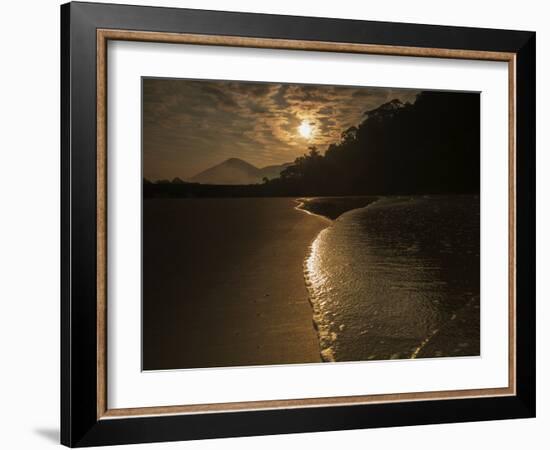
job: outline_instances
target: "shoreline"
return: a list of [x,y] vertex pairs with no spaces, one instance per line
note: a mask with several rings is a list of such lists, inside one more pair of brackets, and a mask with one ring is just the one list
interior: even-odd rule
[[294,207],[295,210],[322,221],[326,225],[314,235],[306,249],[306,253],[303,260],[302,267],[302,275],[304,280],[304,284],[306,292],[306,298],[310,308],[311,320],[311,326],[313,329],[317,338],[318,351],[319,359],[319,363],[328,362],[323,355],[323,350],[321,344],[321,338],[318,321],[316,319],[316,314],[315,305],[312,299],[310,288],[310,283],[308,280],[308,262],[312,254],[314,244],[321,233],[331,226],[334,220],[320,214],[310,211],[304,207],[307,205],[307,199],[303,198],[298,198],[293,200],[299,204]]
[[308,250],[303,262],[303,273],[308,299],[311,309],[313,327],[317,335],[319,346],[319,354],[322,362],[335,362],[335,358],[332,351],[323,348],[323,342],[330,338],[330,330],[324,326],[320,318],[320,313],[317,309],[318,307],[313,300],[312,283],[311,279],[314,275],[310,267],[315,250],[314,245],[320,235],[330,227],[335,220],[343,214],[352,210],[366,207],[379,199],[379,197],[370,196],[360,197],[317,197],[297,198],[295,201],[299,204],[294,208],[309,215],[317,217],[328,223],[327,226],[318,232],[309,245]]
[[322,335],[308,283],[307,265],[315,240],[343,213],[372,203],[377,197],[316,197],[310,198],[281,197],[275,198],[175,199],[146,199],[143,209],[143,370],[159,370],[320,363],[327,360],[322,351]]
[[[293,208],[299,211],[315,217],[317,217],[328,223],[328,227],[333,221],[333,220],[323,215],[310,211],[305,207],[307,200],[307,199],[302,198],[298,198],[294,201],[299,204]],[[315,240],[317,236],[313,239]]]
[[327,197],[300,197],[295,200],[300,203],[295,208],[310,214],[315,215],[331,222],[335,220],[343,214],[354,209],[363,208],[376,201],[381,197],[378,196],[331,196]]
[[[313,301],[312,283],[313,271],[309,268],[314,252],[314,245],[315,243],[322,233],[330,227],[330,225],[319,232],[315,237],[308,248],[308,251],[303,263],[303,274],[309,302],[311,308],[313,329],[317,335],[319,347],[319,353],[321,362],[335,362],[334,355],[326,351],[323,347],[323,342],[329,337],[329,330],[324,327],[319,318],[320,314],[317,304]],[[319,217],[323,217],[313,213],[307,213]]]

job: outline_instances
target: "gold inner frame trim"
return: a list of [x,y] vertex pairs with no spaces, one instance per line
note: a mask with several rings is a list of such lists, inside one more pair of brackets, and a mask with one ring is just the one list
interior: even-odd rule
[[[516,126],[516,53],[452,49],[397,46],[317,41],[310,41],[176,33],[168,33],[107,29],[97,29],[97,36],[97,206],[97,406],[97,418],[105,420],[125,417],[228,412],[235,411],[334,406],[428,400],[439,400],[482,397],[511,396],[516,394],[516,168],[516,157],[515,134]],[[509,356],[508,387],[497,388],[385,394],[239,402],[192,405],[183,405],[109,409],[107,400],[107,211],[107,44],[109,40],[224,46],[369,54],[399,56],[499,61],[508,63],[509,85],[509,245]]]

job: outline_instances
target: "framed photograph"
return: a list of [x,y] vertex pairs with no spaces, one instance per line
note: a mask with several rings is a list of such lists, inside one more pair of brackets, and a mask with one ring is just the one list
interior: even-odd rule
[[61,441],[70,447],[535,417],[535,33],[531,32],[70,2],[61,7],[62,274],[61,323],[62,386]]

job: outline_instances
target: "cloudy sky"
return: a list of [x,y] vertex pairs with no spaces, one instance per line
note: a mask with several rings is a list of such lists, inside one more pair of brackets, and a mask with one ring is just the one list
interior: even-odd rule
[[418,91],[381,88],[374,88],[223,81],[204,81],[148,78],[143,80],[143,164],[144,176],[150,180],[179,178],[188,179],[200,172],[229,158],[240,158],[258,167],[289,162],[308,151],[308,146],[315,145],[323,153],[330,143],[338,141],[342,131],[361,122],[363,113],[395,98],[413,103]]

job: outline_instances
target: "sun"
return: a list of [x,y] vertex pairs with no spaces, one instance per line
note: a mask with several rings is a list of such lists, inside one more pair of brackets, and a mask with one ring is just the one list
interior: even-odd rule
[[312,135],[313,129],[310,124],[306,121],[302,121],[302,122],[298,128],[298,130],[301,136],[307,139],[311,137]]

